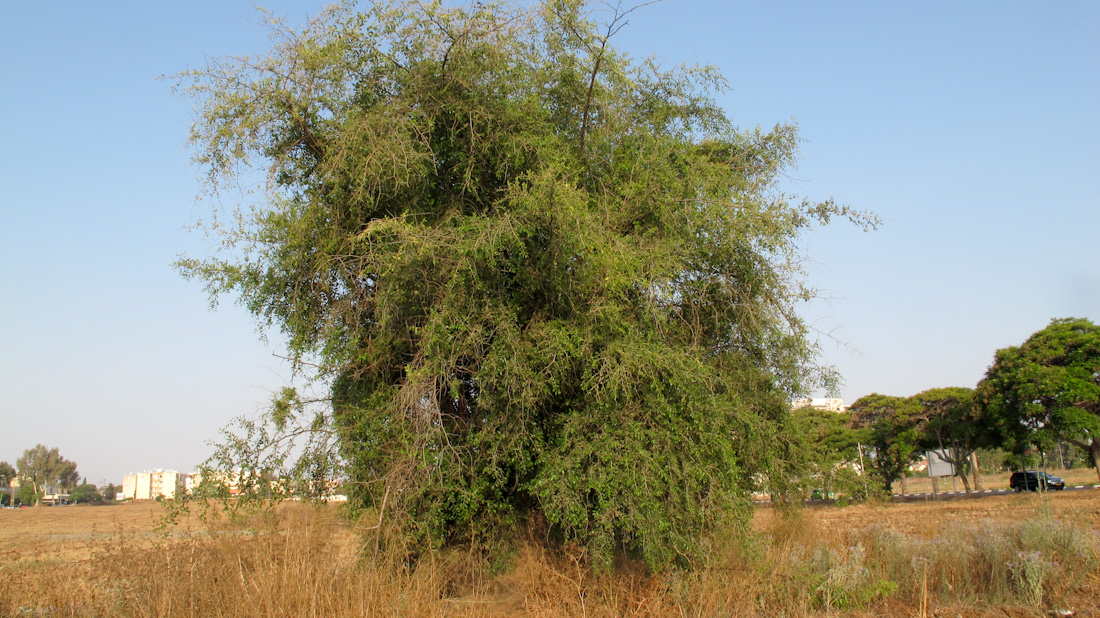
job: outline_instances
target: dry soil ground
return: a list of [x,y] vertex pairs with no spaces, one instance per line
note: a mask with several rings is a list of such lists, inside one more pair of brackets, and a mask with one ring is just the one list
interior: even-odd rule
[[[874,525],[885,525],[905,534],[932,538],[950,522],[970,522],[977,523],[987,520],[1009,522],[1020,522],[1047,513],[1060,519],[1073,521],[1086,529],[1100,529],[1100,488],[1086,490],[1049,492],[1041,496],[1036,493],[994,495],[972,499],[934,500],[876,505],[856,505],[843,508],[832,506],[809,507],[804,516],[823,531],[853,529]],[[771,508],[757,509],[753,524],[759,529],[764,529],[775,520],[776,514]]]
[[81,505],[11,509],[0,509],[0,568],[16,563],[41,562],[61,563],[87,559],[98,549],[115,546],[145,547],[162,538],[179,538],[198,533],[202,526],[197,518],[186,519],[178,526],[168,529],[157,529],[166,512],[157,502],[133,502],[129,503],[100,506]]
[[[1046,493],[1046,499],[1033,493],[989,496],[983,498],[869,505],[809,507],[803,517],[816,528],[824,532],[856,529],[872,525],[889,526],[903,533],[927,538],[934,537],[949,522],[981,522],[986,520],[1010,522],[1019,522],[1039,515],[1044,508],[1053,517],[1073,521],[1086,529],[1100,529],[1100,489]],[[106,506],[71,506],[0,510],[0,565],[23,560],[46,549],[58,560],[84,559],[98,543],[119,543],[142,545],[164,538],[165,531],[157,529],[165,511],[157,504],[148,501]],[[166,531],[171,539],[204,533],[205,527],[194,515]],[[753,525],[759,530],[767,529],[777,518],[772,508],[758,508]]]

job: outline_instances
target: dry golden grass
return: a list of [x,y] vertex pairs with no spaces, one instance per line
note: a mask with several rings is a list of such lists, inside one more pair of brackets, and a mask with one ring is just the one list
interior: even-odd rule
[[156,530],[163,511],[150,503],[97,507],[62,507],[0,511],[0,616],[325,616],[540,616],[716,617],[721,616],[1042,616],[1049,609],[1071,608],[1086,617],[1100,597],[1100,490],[1052,493],[1045,499],[1031,493],[944,502],[809,508],[785,518],[768,508],[757,511],[748,543],[716,540],[709,560],[694,571],[650,576],[638,565],[623,560],[611,574],[589,573],[579,550],[549,552],[536,543],[522,543],[506,565],[494,567],[476,556],[454,550],[425,556],[414,569],[386,554],[371,533],[341,519],[336,509],[290,504],[244,521],[206,523],[191,515],[167,530]]
[[[807,518],[820,528],[848,533],[868,525],[887,526],[901,533],[922,538],[933,538],[949,525],[975,525],[985,521],[993,521],[1007,524],[1018,523],[1046,516],[1066,521],[1072,521],[1085,528],[1100,529],[1100,490],[1084,490],[1080,491],[1050,492],[1042,496],[1036,493],[1026,493],[988,496],[970,499],[935,500],[929,498],[919,501],[878,505],[862,504],[842,508],[826,507],[814,507],[807,510]],[[772,524],[777,515],[773,509],[759,509],[754,518],[754,526],[762,531]]]
[[0,510],[0,567],[12,568],[16,564],[34,561],[68,562],[90,558],[94,551],[122,543],[132,546],[150,546],[159,535],[153,531],[164,512],[160,505],[154,502],[102,506],[44,507]]

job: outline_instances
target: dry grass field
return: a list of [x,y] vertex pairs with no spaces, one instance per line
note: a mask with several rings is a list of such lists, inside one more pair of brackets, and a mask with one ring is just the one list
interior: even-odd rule
[[372,533],[340,519],[336,508],[286,504],[267,514],[233,522],[186,516],[175,526],[157,529],[164,511],[155,503],[0,510],[0,616],[326,616],[533,616],[544,617],[637,616],[641,617],[804,616],[1024,617],[1062,610],[1100,618],[1100,489],[1038,495],[1024,494],[951,501],[807,508],[787,518],[767,507],[757,510],[747,544],[716,538],[710,559],[694,571],[651,576],[625,561],[611,574],[593,574],[583,568],[583,555],[570,550],[551,554],[534,543],[523,544],[505,564],[492,565],[473,555],[446,551],[425,557],[412,569],[387,554]]

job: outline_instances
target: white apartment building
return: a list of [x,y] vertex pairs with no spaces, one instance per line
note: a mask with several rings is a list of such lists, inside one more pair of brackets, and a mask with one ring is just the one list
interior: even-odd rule
[[170,499],[182,494],[187,480],[188,475],[172,470],[157,469],[124,476],[122,491],[123,499],[147,500],[159,497]]

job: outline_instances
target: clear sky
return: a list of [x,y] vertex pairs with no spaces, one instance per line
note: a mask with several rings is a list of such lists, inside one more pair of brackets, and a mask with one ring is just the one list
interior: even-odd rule
[[[846,401],[874,392],[905,396],[933,387],[975,385],[1000,347],[1018,344],[1056,317],[1100,317],[1100,2],[834,2],[669,0],[636,11],[616,42],[637,56],[656,55],[667,63],[696,62],[718,65],[733,87],[720,101],[743,128],[796,120],[804,140],[801,166],[791,174],[789,190],[874,211],[885,221],[880,231],[866,234],[842,223],[818,230],[804,239],[810,281],[827,299],[804,309],[821,334],[825,358],[843,373]],[[184,229],[205,213],[185,141],[191,119],[190,102],[172,97],[171,82],[157,77],[203,66],[209,56],[263,53],[269,42],[253,0],[202,0],[187,2],[8,2],[0,4],[0,115],[4,124],[0,163],[0,459],[11,462],[36,443],[58,447],[92,483],[119,482],[126,473],[159,467],[189,471],[211,452],[206,443],[235,416],[255,413],[290,376],[276,337],[264,344],[251,318],[227,299],[212,313],[199,283],[181,281],[171,264],[180,253],[205,254],[209,241]],[[297,24],[321,8],[322,2],[277,0],[263,6]]]

